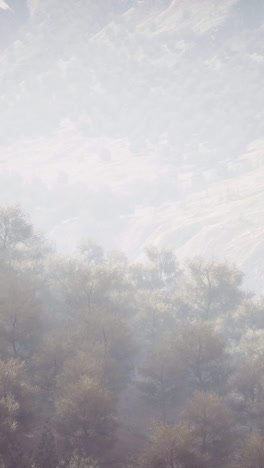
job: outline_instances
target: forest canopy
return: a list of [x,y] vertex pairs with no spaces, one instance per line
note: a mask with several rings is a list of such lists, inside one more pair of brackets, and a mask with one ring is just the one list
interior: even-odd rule
[[98,468],[102,467],[179,468],[263,468],[264,459],[264,300],[243,288],[243,273],[236,266],[221,259],[191,258],[180,264],[172,250],[165,247],[150,246],[146,248],[144,262],[130,262],[122,252],[108,252],[87,237],[72,256],[58,255],[18,206],[0,206],[0,468]]

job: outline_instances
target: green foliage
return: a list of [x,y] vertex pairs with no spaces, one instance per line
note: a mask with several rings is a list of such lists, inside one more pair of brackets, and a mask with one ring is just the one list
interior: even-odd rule
[[194,316],[206,320],[211,320],[216,318],[220,315],[227,314],[235,310],[243,298],[243,294],[240,288],[242,283],[243,273],[234,266],[227,263],[217,262],[216,261],[210,262],[198,257],[189,262],[188,268],[189,272],[185,283],[184,292],[187,301],[191,306],[193,310]]
[[189,262],[185,271],[181,270],[173,252],[165,248],[151,247],[146,249],[147,261],[143,264],[130,264],[122,254],[115,253],[105,254],[97,244],[86,240],[76,254],[70,257],[58,256],[48,250],[18,207],[0,207],[0,468],[98,468],[102,466],[120,466],[150,468],[225,468],[229,467],[262,468],[264,421],[264,350],[263,301],[241,290],[242,274],[234,265],[197,258]]
[[222,336],[216,332],[213,326],[205,322],[201,322],[190,327],[183,329],[181,334],[175,345],[182,358],[188,377],[188,385],[191,390],[216,391],[221,393],[225,391],[230,373],[230,357],[226,350],[225,342]]
[[149,290],[158,290],[169,291],[176,288],[180,280],[182,273],[175,255],[171,250],[154,246],[151,246],[145,249],[145,253],[148,261],[145,265],[137,264],[132,265],[131,272],[132,277],[138,287]]
[[27,221],[26,217],[18,206],[14,206],[4,206],[0,207],[0,250],[5,251],[11,251],[17,248],[22,245],[26,245],[27,241],[32,237],[33,233],[33,229],[31,224]]
[[189,424],[193,427],[197,438],[196,443],[202,453],[206,453],[214,462],[216,466],[221,466],[231,453],[234,446],[235,438],[235,431],[234,418],[224,399],[215,394],[196,392],[188,403],[184,411],[184,415]]
[[142,461],[140,465],[143,468],[169,468],[173,467],[192,468],[206,468],[208,465],[207,457],[196,448],[195,439],[195,433],[192,428],[184,425],[180,425],[172,427],[171,426],[159,424],[155,428],[151,445],[146,450],[142,457]]
[[171,409],[176,400],[180,399],[185,388],[186,380],[186,374],[183,362],[180,355],[175,352],[175,348],[172,346],[163,347],[159,348],[148,357],[139,370],[143,378],[139,383],[139,387],[153,404],[154,406],[159,408],[159,418],[164,421],[167,421]]

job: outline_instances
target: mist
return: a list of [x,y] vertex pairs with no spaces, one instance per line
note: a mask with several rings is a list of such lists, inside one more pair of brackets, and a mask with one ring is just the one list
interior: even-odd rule
[[264,138],[263,129],[264,87],[264,2],[255,0],[0,0],[0,425],[0,468],[168,468],[261,468],[264,460],[257,461],[256,453],[264,450],[263,427],[263,311],[264,263],[263,222]]

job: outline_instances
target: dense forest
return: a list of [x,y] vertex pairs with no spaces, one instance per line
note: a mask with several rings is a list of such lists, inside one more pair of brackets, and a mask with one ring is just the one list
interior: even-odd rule
[[222,259],[193,258],[180,265],[172,250],[153,246],[146,248],[142,262],[132,263],[120,252],[105,253],[101,247],[87,238],[78,248],[75,254],[69,257],[56,254],[55,249],[38,233],[20,208],[12,205],[0,207],[0,438],[1,468],[97,468],[101,467],[144,468],[263,468],[264,459],[264,300],[243,289],[243,273],[235,266]]

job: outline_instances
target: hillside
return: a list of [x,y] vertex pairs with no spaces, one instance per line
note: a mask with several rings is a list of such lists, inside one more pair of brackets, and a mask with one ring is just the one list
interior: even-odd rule
[[[260,261],[263,250],[263,113],[264,93],[262,83],[264,63],[263,41],[264,7],[261,1],[232,0],[122,1],[93,2],[81,0],[51,1],[20,2],[9,0],[0,4],[1,47],[0,62],[0,111],[1,127],[0,162],[1,198],[3,202],[19,202],[31,214],[33,221],[55,241],[60,240],[60,248],[70,252],[81,238],[87,236],[95,238],[109,249],[120,247],[132,258],[138,257],[145,244],[159,242],[173,247],[181,258],[196,254],[229,257],[250,273],[250,287],[263,291],[263,266]],[[2,8],[6,3],[13,11]]]

